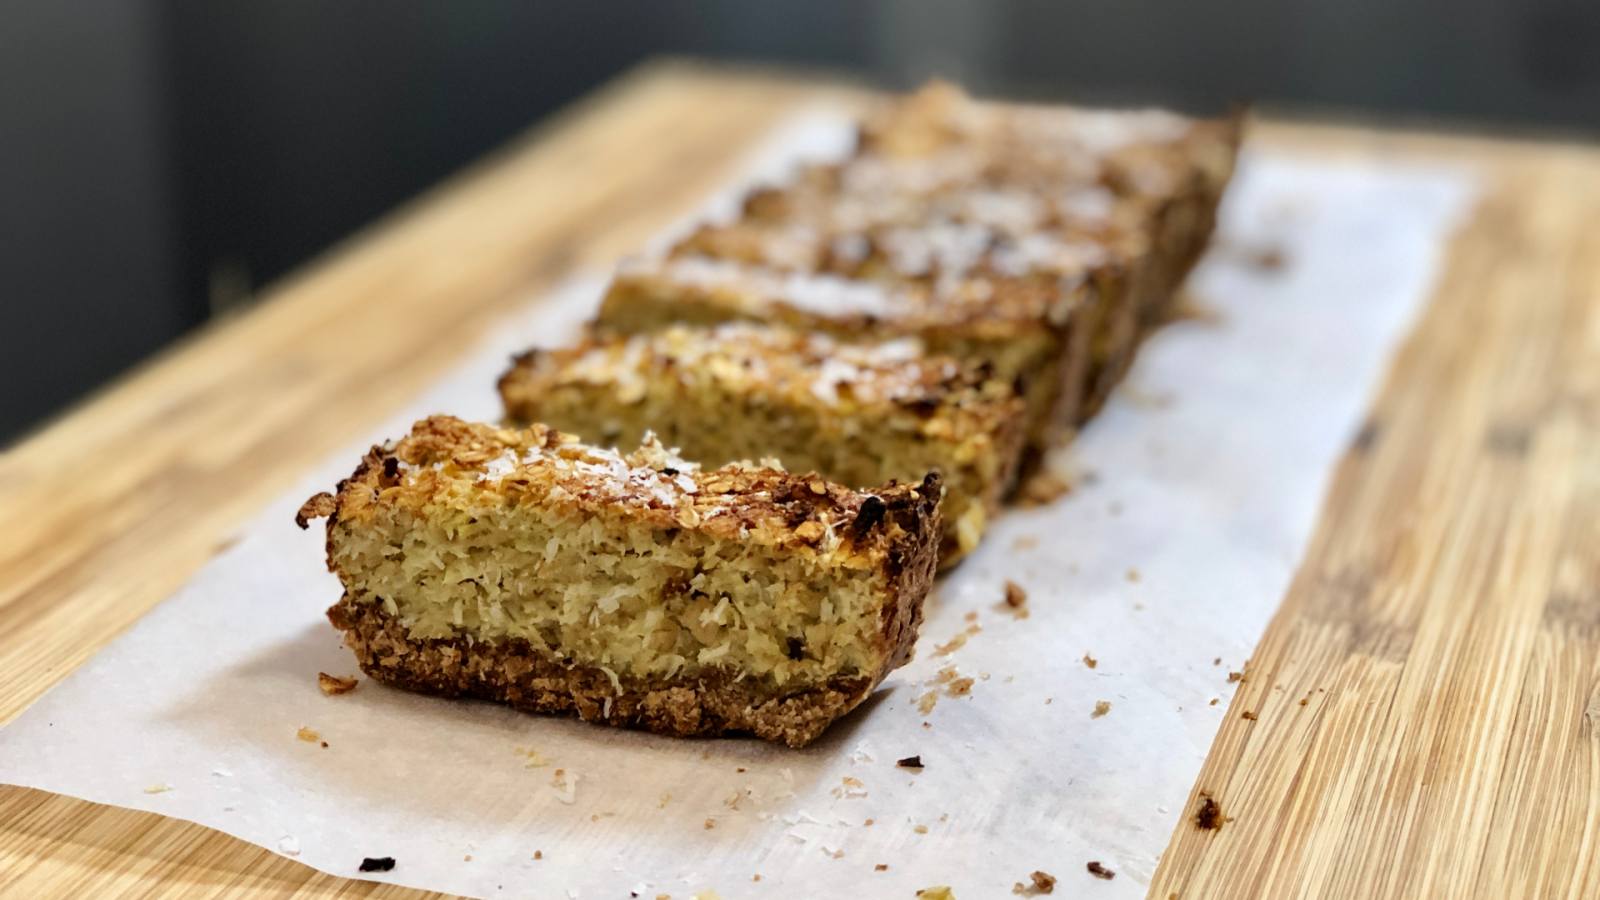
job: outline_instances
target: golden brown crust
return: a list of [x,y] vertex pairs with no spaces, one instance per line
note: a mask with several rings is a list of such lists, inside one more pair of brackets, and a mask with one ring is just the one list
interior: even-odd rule
[[[434,416],[416,423],[411,434],[389,446],[373,446],[350,477],[340,482],[332,502],[323,493],[311,498],[296,516],[298,522],[328,514],[330,531],[338,522],[371,517],[379,507],[400,505],[419,510],[470,485],[474,504],[491,500],[511,506],[524,502],[541,502],[581,510],[614,510],[661,527],[694,527],[713,534],[778,547],[818,546],[817,534],[802,526],[811,521],[830,528],[853,523],[863,505],[874,497],[896,509],[914,504],[919,491],[938,491],[939,477],[923,485],[891,484],[870,492],[852,490],[814,476],[734,465],[706,471],[659,448],[648,446],[628,456],[579,444],[577,438],[536,423],[521,431],[465,422],[450,416]],[[880,529],[839,528],[843,550],[877,562],[887,557],[894,537]]]
[[[418,423],[410,436],[387,447],[373,447],[335,495],[317,494],[299,512],[296,521],[327,514],[329,566],[349,587],[352,573],[340,571],[334,545],[344,531],[372,518],[380,504],[400,505],[423,515],[433,502],[465,487],[477,503],[492,495],[511,503],[531,502],[528,484],[543,481],[561,486],[580,508],[633,515],[667,529],[698,528],[798,553],[821,552],[830,533],[837,540],[829,557],[844,566],[881,568],[888,588],[873,628],[876,666],[870,671],[780,686],[716,667],[671,678],[639,679],[543,655],[520,639],[486,640],[472,634],[416,639],[374,597],[359,601],[347,596],[328,613],[370,676],[404,688],[449,696],[478,696],[541,712],[571,712],[617,725],[688,736],[747,732],[798,747],[815,738],[832,720],[854,708],[892,670],[909,659],[938,560],[941,478],[933,472],[920,484],[889,484],[871,493],[851,491],[815,478],[762,469],[727,468],[706,473],[666,466],[635,465],[626,477],[563,466],[564,462],[640,460],[601,454],[572,444],[565,435],[537,426],[518,433],[436,416]],[[531,453],[535,457],[507,470],[496,483],[485,470],[509,448]],[[691,481],[698,491],[668,495],[661,484]],[[661,481],[641,487],[634,481],[658,475]],[[652,464],[675,461],[661,453]]]
[[749,323],[727,323],[712,327],[674,326],[652,334],[607,338],[591,337],[567,348],[531,350],[518,356],[498,384],[509,417],[517,422],[542,421],[537,411],[546,406],[546,394],[569,387],[603,386],[635,403],[643,397],[648,383],[657,380],[714,384],[723,393],[783,400],[788,405],[821,409],[829,413],[872,416],[913,409],[925,420],[941,420],[922,430],[943,440],[961,440],[973,433],[989,433],[1017,414],[1012,389],[964,359],[926,354],[917,341],[843,343],[822,333]]

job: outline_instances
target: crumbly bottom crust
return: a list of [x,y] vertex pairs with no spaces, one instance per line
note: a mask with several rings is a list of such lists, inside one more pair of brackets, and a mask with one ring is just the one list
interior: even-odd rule
[[748,734],[796,748],[805,746],[869,695],[879,679],[860,677],[774,689],[718,672],[695,677],[643,680],[623,678],[619,689],[601,668],[551,660],[524,641],[472,642],[465,638],[417,640],[378,604],[353,602],[348,595],[326,613],[335,627],[345,631],[345,643],[354,651],[365,674],[398,688],[450,698],[467,696],[502,702],[524,711],[549,714],[574,714],[586,721],[680,737],[706,737]]

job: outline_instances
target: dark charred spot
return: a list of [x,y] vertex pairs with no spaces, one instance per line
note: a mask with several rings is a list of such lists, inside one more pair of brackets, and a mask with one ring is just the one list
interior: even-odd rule
[[399,461],[396,457],[388,456],[383,460],[383,478],[390,480],[397,478],[399,471]]
[[671,467],[667,467],[660,471],[664,476],[673,477],[679,474],[679,470]]
[[887,511],[887,504],[881,498],[870,494],[863,502],[854,520],[853,528],[857,534],[864,534],[879,524],[884,518]]
[[940,405],[940,399],[932,397],[921,397],[913,400],[905,401],[902,405],[920,417],[925,418],[931,417],[938,409]]
[[804,643],[802,639],[795,637],[789,637],[786,643],[786,654],[789,659],[797,661],[802,660],[804,656]]

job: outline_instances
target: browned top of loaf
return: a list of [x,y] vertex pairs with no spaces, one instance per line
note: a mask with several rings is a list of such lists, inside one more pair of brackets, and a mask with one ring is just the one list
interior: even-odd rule
[[408,437],[372,449],[334,495],[322,493],[307,501],[296,521],[329,515],[333,524],[368,519],[385,507],[405,507],[423,514],[452,510],[467,512],[529,504],[576,513],[606,513],[665,528],[694,528],[714,536],[739,539],[762,546],[810,549],[851,567],[876,567],[888,560],[897,542],[906,538],[898,513],[914,507],[930,513],[941,488],[936,474],[920,485],[892,484],[871,492],[850,490],[813,476],[797,476],[776,469],[730,466],[707,472],[678,458],[652,440],[630,455],[579,444],[577,438],[537,424],[519,432],[437,415],[417,423]]
[[1113,110],[975,101],[954,85],[936,81],[915,93],[884,105],[863,124],[859,151],[853,163],[883,170],[867,176],[893,179],[902,190],[943,190],[957,184],[1002,183],[1043,185],[1102,184],[1124,197],[1164,198],[1199,182],[1220,188],[1230,174],[1240,135],[1241,116],[1200,120],[1157,109]]
[[820,409],[826,414],[872,418],[913,414],[924,437],[953,442],[996,431],[1006,421],[1022,414],[1022,404],[1008,384],[986,376],[978,367],[952,357],[925,355],[916,339],[848,344],[823,334],[745,322],[706,327],[676,325],[659,332],[612,338],[591,338],[574,347],[532,351],[519,357],[500,383],[510,411],[526,408],[536,417],[540,399],[565,385],[599,386],[613,391],[621,402],[644,397],[649,383],[666,379],[688,391],[712,388],[727,395],[774,398],[794,407]]
[[693,254],[758,264],[784,271],[833,272],[847,277],[897,280],[1071,278],[1111,261],[1128,259],[1145,251],[1153,204],[1186,192],[1219,190],[1231,170],[1238,134],[1236,120],[1194,120],[1160,110],[1110,111],[976,102],[951,85],[937,83],[895,102],[865,124],[862,152],[841,164],[808,167],[789,185],[753,191],[738,222],[705,227],[676,248],[677,257]]
[[602,313],[602,325],[626,324],[626,300],[688,300],[736,315],[820,326],[894,324],[888,331],[958,328],[1021,329],[1063,325],[1090,284],[1118,280],[1148,252],[1162,205],[1186,197],[1214,203],[1232,171],[1241,119],[1196,120],[1160,110],[1097,110],[975,101],[950,84],[937,83],[887,104],[863,125],[860,151],[843,163],[805,168],[789,185],[752,192],[740,220],[704,227],[674,248],[667,261],[647,260],[623,268]]

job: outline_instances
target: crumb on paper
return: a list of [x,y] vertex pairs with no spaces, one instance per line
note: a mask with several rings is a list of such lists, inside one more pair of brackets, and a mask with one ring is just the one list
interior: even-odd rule
[[1219,703],[1219,698],[1214,698],[1209,701],[1209,705],[1214,706]]
[[926,721],[922,722],[922,727],[926,729],[931,729],[931,723]]
[[889,867],[888,864],[879,863],[875,865],[874,870],[880,872],[887,871]]
[[1105,880],[1112,880],[1115,876],[1115,872],[1107,868],[1097,861],[1090,861],[1087,865],[1087,871],[1095,877]]
[[[918,708],[925,715],[931,712],[937,702],[939,694],[937,690],[932,690],[923,695],[918,702]],[[929,723],[924,723],[925,727]]]
[[1244,681],[1244,677],[1243,673],[1235,671],[1229,671],[1227,678],[1227,683],[1239,683]]
[[385,872],[393,870],[396,864],[394,857],[373,858],[369,857],[363,859],[359,866],[359,871],[364,872]]
[[1214,659],[1213,666],[1220,666],[1222,659],[1219,657]]
[[577,773],[569,773],[563,769],[556,769],[550,784],[559,801],[566,805],[572,805],[575,801],[576,784],[579,777]]
[[974,610],[969,612],[964,616],[964,620],[971,622],[975,622],[978,618],[978,612]]
[[918,834],[926,834],[930,832],[927,826],[921,824],[914,826],[914,832]]
[[1085,666],[1090,669],[1094,669],[1097,667],[1098,661],[1086,652],[1082,660]]
[[1285,251],[1280,246],[1269,246],[1262,248],[1253,248],[1247,252],[1246,261],[1254,267],[1264,271],[1276,271],[1284,268],[1287,262]]
[[857,799],[867,797],[868,793],[864,788],[863,783],[858,779],[846,776],[842,778],[842,783],[831,791],[832,796],[841,799]]
[[752,882],[761,882],[761,874],[754,874],[752,878]]
[[1062,496],[1071,492],[1073,488],[1069,481],[1051,473],[1041,472],[1028,479],[1018,492],[1016,504],[1023,509],[1033,509],[1053,502]]
[[956,900],[951,888],[947,886],[935,886],[919,890],[916,895],[919,900]]
[[1105,716],[1111,709],[1111,703],[1107,701],[1096,701],[1093,712],[1091,714],[1091,718],[1099,718]]
[[1004,586],[1005,601],[1008,606],[1014,609],[1019,609],[1026,604],[1028,597],[1026,591],[1016,583],[1008,580]]
[[692,896],[689,900],[721,900],[720,895],[713,889],[708,888]]
[[536,850],[533,856],[533,860],[542,860],[543,858],[542,851]]
[[333,676],[320,671],[317,679],[319,688],[324,695],[329,696],[343,695],[356,689],[359,681],[354,677],[347,677]]
[[464,862],[471,862],[473,858],[471,854],[464,855]]
[[671,793],[667,792],[663,792],[660,796],[659,800],[660,800],[658,808],[664,808],[673,798]]
[[964,646],[972,636],[981,631],[981,626],[974,623],[962,632],[958,633],[946,644],[936,646],[933,656],[944,656],[950,654]]
[[898,760],[896,764],[898,768],[910,769],[919,772],[923,770],[924,765],[919,754]]
[[1195,814],[1194,819],[1196,826],[1202,830],[1218,830],[1222,827],[1224,820],[1221,807],[1213,797],[1202,795],[1200,804]]
[[306,727],[300,727],[297,732],[296,735],[299,740],[311,743],[316,743],[320,741],[320,735],[316,732]]
[[144,788],[144,793],[149,794],[157,794],[167,792],[173,790],[172,786],[164,782],[155,782]]
[[1014,552],[1035,549],[1038,545],[1038,537],[1030,535],[1023,535],[1014,539],[1012,543],[1011,548]]
[[1251,721],[1257,720],[1257,715],[1253,712],[1247,710],[1241,713],[1241,718]]
[[1127,569],[1126,577],[1129,582],[1138,582],[1141,576],[1138,570],[1134,568]]
[[[1015,883],[1012,890],[1013,894],[1025,896],[1035,896],[1053,893],[1057,878],[1041,871],[1034,871],[1029,877],[1031,884],[1026,886],[1020,882]],[[1091,863],[1090,866],[1095,866],[1099,863]]]
[[530,768],[535,768],[550,766],[550,760],[544,757],[534,748],[528,748],[525,750],[519,747],[515,751],[517,755],[527,756],[525,767]]
[[704,830],[712,830],[715,826],[715,819],[712,817],[707,817],[704,822]]
[[952,697],[966,695],[970,694],[971,690],[975,683],[975,679],[970,677],[966,677],[952,680],[947,688],[947,694]]
[[863,827],[871,827],[874,823],[874,819],[868,817],[863,823]]

